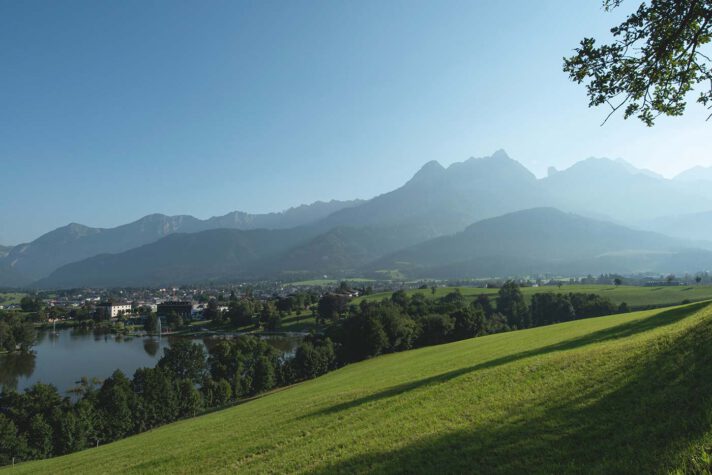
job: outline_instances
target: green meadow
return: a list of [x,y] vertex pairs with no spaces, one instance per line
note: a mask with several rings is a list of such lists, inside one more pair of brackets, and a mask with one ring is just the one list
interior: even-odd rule
[[0,305],[4,305],[19,304],[21,300],[26,294],[22,293],[14,292],[0,292]]
[[[326,278],[328,279],[320,279],[304,280],[290,283],[290,285],[299,286],[324,286],[335,285],[339,284],[340,280]],[[363,278],[353,278],[349,279],[345,279],[350,283],[361,284],[367,284],[374,281],[373,279]]]
[[[549,292],[554,293],[562,293],[577,292],[598,294],[609,299],[616,304],[624,302],[634,309],[658,307],[676,305],[686,302],[693,302],[712,299],[712,285],[666,286],[653,287],[601,285],[562,285],[560,288],[556,286],[525,287],[521,288],[522,293],[528,297],[535,293]],[[461,293],[465,296],[473,299],[479,295],[484,294],[496,296],[498,289],[492,288],[466,287],[458,287]],[[420,289],[406,291],[410,295],[421,293],[427,297],[441,297],[455,290],[456,287],[437,287],[434,295],[431,289]],[[353,302],[358,304],[361,299],[369,300],[378,300],[390,297],[391,292],[383,292],[361,297]]]
[[181,421],[124,440],[55,459],[25,463],[5,470],[10,473],[295,473],[645,473],[689,472],[708,473],[712,458],[712,310],[706,302],[683,306],[602,317],[483,337],[383,356],[348,366],[321,377],[198,418]]

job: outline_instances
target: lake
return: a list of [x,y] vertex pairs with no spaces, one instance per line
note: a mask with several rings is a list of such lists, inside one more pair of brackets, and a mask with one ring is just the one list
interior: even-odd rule
[[[38,342],[33,348],[33,354],[10,354],[0,355],[0,387],[7,389],[14,389],[21,391],[38,382],[54,384],[63,395],[75,386],[82,376],[95,377],[102,380],[110,376],[116,369],[120,369],[130,378],[139,367],[154,367],[163,354],[163,348],[169,347],[174,337],[166,336],[159,338],[144,336],[124,336],[108,333],[82,329],[60,329],[55,335],[48,331],[38,331]],[[295,351],[299,338],[273,336],[264,338],[287,357]],[[201,339],[192,340],[202,343]]]

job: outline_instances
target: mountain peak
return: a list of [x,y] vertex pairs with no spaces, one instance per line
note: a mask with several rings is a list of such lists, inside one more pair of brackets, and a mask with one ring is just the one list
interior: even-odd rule
[[663,176],[659,174],[648,169],[639,168],[627,161],[621,158],[616,158],[613,162],[624,167],[629,173],[634,174],[640,174],[648,176],[654,178],[663,179]]
[[680,173],[674,177],[674,180],[679,181],[685,182],[704,181],[712,181],[712,167],[708,167],[697,165]]
[[511,159],[508,155],[504,149],[499,149],[493,153],[491,157],[495,159]]
[[441,176],[445,173],[445,169],[439,162],[435,160],[431,160],[421,167],[421,169],[409,180],[408,184],[419,183],[431,180]]
[[418,173],[425,172],[439,172],[445,169],[437,160],[432,160],[424,164],[421,168]]

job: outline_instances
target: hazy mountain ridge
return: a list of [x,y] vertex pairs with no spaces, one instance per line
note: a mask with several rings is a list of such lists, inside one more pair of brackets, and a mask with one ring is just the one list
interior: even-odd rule
[[541,179],[542,186],[547,190],[556,207],[566,210],[584,214],[593,213],[609,215],[613,218],[630,224],[660,216],[687,212],[712,210],[712,199],[667,179],[631,171],[631,167],[609,159],[589,158],[575,164],[568,168]]
[[6,246],[0,245],[0,258],[4,257],[5,256],[10,252],[13,247],[14,246]]
[[704,211],[702,212],[660,217],[648,220],[640,224],[643,228],[669,235],[674,237],[691,239],[703,241],[712,241],[712,211]]
[[[422,243],[380,259],[370,266],[371,270],[382,269],[398,270],[411,277],[493,277],[545,273],[634,272],[658,271],[668,265],[679,270],[687,266],[712,265],[712,252],[699,249],[690,249],[689,242],[646,231],[638,231],[615,224],[583,217],[550,208],[537,208],[512,213],[476,223],[461,232]],[[694,259],[681,259],[676,263],[676,258],[694,255]]]
[[314,231],[305,227],[282,230],[251,230],[217,229],[191,233],[174,233],[154,242],[116,254],[103,254],[63,266],[36,283],[39,287],[54,288],[82,287],[149,286],[191,283],[242,277],[248,279],[252,277],[250,264],[262,258],[276,254],[314,236]]
[[[22,281],[17,272],[25,270],[36,279],[47,275],[54,268],[106,253],[121,254],[149,243],[157,243],[154,252],[162,252],[160,246],[177,249],[171,242],[160,239],[174,233],[192,233],[221,228],[289,230],[296,223],[305,223],[304,241],[297,242],[285,237],[285,245],[277,251],[252,253],[249,246],[244,248],[245,236],[233,235],[235,247],[224,240],[204,243],[208,246],[220,245],[237,252],[246,252],[245,256],[229,255],[239,266],[222,266],[216,274],[226,278],[289,277],[301,275],[344,275],[372,269],[369,265],[388,255],[436,238],[457,233],[480,221],[535,207],[553,207],[591,218],[644,229],[663,230],[663,223],[651,224],[660,215],[712,209],[712,201],[687,184],[669,180],[647,170],[641,170],[620,159],[587,159],[539,180],[522,165],[500,150],[490,157],[474,158],[444,167],[436,161],[427,162],[404,186],[366,201],[316,203],[276,213],[258,215],[236,212],[203,220],[187,216],[149,215],[133,223],[106,230],[73,224],[47,234],[28,245],[15,246],[5,258],[0,258],[7,280]],[[531,261],[530,270],[542,265],[542,248],[518,256],[520,262]],[[42,282],[60,282],[58,275],[70,280],[71,268],[78,272],[79,266],[68,266]],[[210,275],[197,269],[193,277],[186,267],[178,273],[185,282]],[[704,231],[674,233],[676,237],[700,239]],[[641,247],[637,245],[630,248],[638,253],[629,268],[641,267]],[[480,266],[495,269],[497,262],[491,253],[476,258],[492,261],[490,266],[481,261]],[[594,267],[604,262],[604,257],[578,257]],[[137,280],[153,272],[137,262]],[[601,252],[620,251],[618,247],[603,246]],[[116,262],[106,256],[91,262]],[[710,246],[689,242],[685,245],[694,248]],[[499,262],[504,270],[510,261],[502,258]],[[560,246],[555,250],[564,258],[564,249]],[[459,263],[463,270],[473,266],[463,262]],[[433,269],[439,262],[432,261],[427,265]],[[553,269],[548,257],[543,261]],[[526,235],[520,246],[526,248]],[[456,270],[448,263],[444,269]],[[183,256],[176,254],[172,259],[179,260]],[[572,245],[580,244],[572,237]],[[702,212],[697,219],[707,216]]]
[[712,182],[712,167],[695,166],[680,173],[672,179],[679,182],[684,182],[705,181]]
[[308,224],[344,207],[357,205],[360,201],[344,201],[316,202],[311,205],[304,205],[286,210],[282,212],[253,215],[247,213],[237,212],[201,220],[188,215],[168,216],[161,214],[151,214],[131,223],[111,228],[94,228],[75,223],[59,228],[43,235],[31,242],[13,247],[0,261],[4,266],[6,275],[9,268],[13,269],[13,278],[19,280],[19,285],[44,277],[63,265],[106,253],[118,253],[150,243],[168,235],[179,232],[190,233],[219,228],[240,229],[285,229]]
[[407,228],[338,227],[321,234],[313,226],[284,230],[215,230],[189,234],[177,233],[145,246],[118,254],[98,256],[62,267],[38,283],[39,287],[126,286],[159,286],[235,280],[308,278],[325,274],[335,277],[376,274],[381,271],[398,271],[409,278],[500,277],[548,273],[556,275],[608,272],[694,272],[701,266],[712,266],[712,251],[695,248],[686,241],[647,231],[642,231],[549,208],[534,208],[480,221],[457,233],[410,245]]
[[366,226],[401,225],[416,225],[422,228],[429,227],[429,237],[447,234],[460,230],[475,221],[520,209],[525,202],[528,207],[552,204],[534,175],[520,163],[508,157],[505,151],[499,150],[489,157],[471,158],[463,162],[457,162],[444,169],[437,161],[428,162],[402,187],[374,198],[359,206],[338,211],[324,219],[321,224],[327,226],[349,225]]
[[324,274],[340,276],[353,275],[360,272],[363,266],[383,255],[422,241],[421,237],[429,231],[412,226],[368,226],[364,227],[338,226],[300,245],[289,249],[283,253],[257,263],[255,270],[273,276],[288,277],[303,274],[306,278]]

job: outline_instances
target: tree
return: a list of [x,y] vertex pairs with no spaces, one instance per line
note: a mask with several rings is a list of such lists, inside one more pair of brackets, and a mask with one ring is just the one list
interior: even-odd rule
[[278,311],[286,313],[290,312],[297,306],[295,298],[291,296],[284,298],[279,298],[276,303],[276,307]]
[[[564,59],[564,71],[569,74],[570,79],[580,84],[585,81],[590,107],[607,104],[612,109],[604,121],[625,105],[624,118],[635,116],[648,126],[652,126],[659,115],[679,116],[684,113],[689,93],[701,83],[710,83],[710,87],[703,89],[697,98],[697,102],[712,109],[712,60],[702,48],[712,40],[712,0],[654,0],[650,2],[644,2],[619,25],[610,29],[614,39],[613,43],[597,46],[595,38],[583,38],[574,56]],[[603,0],[604,10],[609,11],[620,6],[624,0]]]
[[236,302],[231,302],[227,316],[229,318],[232,325],[238,327],[248,325],[252,323],[252,317],[255,311],[252,301],[247,299],[242,299]]
[[266,356],[261,356],[256,361],[254,370],[253,391],[256,393],[262,392],[270,389],[276,385],[275,365],[273,361]]
[[0,413],[0,465],[7,465],[13,462],[13,458],[23,455],[26,450],[26,441],[18,433],[17,428],[13,421],[2,413]]
[[171,311],[168,316],[167,315],[166,321],[169,326],[174,329],[180,328],[183,324],[183,319],[180,314],[174,311]]
[[234,377],[237,370],[238,361],[236,353],[236,345],[230,341],[222,340],[210,346],[208,363],[210,374],[214,381],[218,381],[222,379],[230,380]]
[[417,336],[417,325],[414,320],[407,315],[403,313],[400,307],[392,305],[381,305],[377,311],[380,315],[382,324],[388,338],[388,351],[401,351],[411,349]]
[[280,328],[283,316],[281,312],[273,312],[269,317],[265,324],[265,328],[269,331],[276,331]]
[[527,328],[531,326],[531,322],[528,309],[525,301],[518,284],[510,280],[505,283],[500,289],[498,293],[497,308],[498,312],[502,313],[507,319],[510,327],[515,327],[519,329]]
[[133,412],[135,405],[134,396],[129,379],[120,370],[116,370],[111,377],[105,380],[98,393],[96,405],[99,413],[101,432],[105,441],[110,441],[120,439],[131,433],[133,426]]
[[561,294],[545,293],[532,294],[530,313],[533,326],[538,326],[574,320],[576,317],[576,313],[569,296]]
[[615,286],[619,286],[622,285],[622,279],[617,277],[617,278],[614,279],[614,284]]
[[300,343],[290,364],[294,371],[294,376],[296,380],[311,379],[327,372],[335,365],[335,357],[334,346],[332,342],[329,338],[324,338],[307,336],[304,341]]
[[454,321],[454,329],[453,334],[454,338],[458,340],[475,337],[483,333],[485,317],[484,312],[479,306],[475,305],[455,311],[450,315]]
[[432,314],[421,318],[419,321],[421,329],[418,343],[422,346],[434,345],[446,342],[449,338],[454,327],[453,319],[447,315]]
[[158,367],[163,368],[173,375],[174,378],[180,380],[187,379],[197,384],[202,380],[206,370],[206,357],[204,347],[200,344],[181,339],[179,339],[172,343],[170,348],[164,348],[164,356],[158,361]]
[[345,312],[348,298],[344,296],[336,294],[326,294],[318,302],[317,311],[318,317],[323,321],[336,321],[341,313]]
[[196,415],[203,407],[203,401],[200,392],[197,390],[192,381],[184,379],[177,382],[178,405],[178,409],[180,417],[191,417]]
[[262,306],[260,313],[260,322],[266,327],[270,327],[270,322],[274,323],[273,320],[274,317],[277,313],[275,306],[271,301],[265,301]]
[[208,303],[206,307],[203,312],[203,317],[207,320],[211,320],[221,324],[222,320],[222,316],[217,302],[215,299],[211,299]]
[[10,324],[4,321],[0,321],[0,350],[4,350],[8,352],[13,352],[16,348],[16,344],[13,330]]
[[144,325],[144,330],[149,333],[156,333],[157,331],[158,316],[154,312],[150,312],[145,316]]
[[493,314],[495,313],[494,307],[492,305],[489,296],[486,294],[479,294],[474,303],[479,306],[483,310],[485,317],[489,318]]
[[702,277],[699,275],[698,274],[695,278],[695,282],[699,285],[702,280]]
[[210,407],[215,407],[224,405],[229,402],[232,396],[232,388],[229,382],[223,378],[217,381],[209,377],[203,381],[200,390],[206,405]]
[[408,294],[402,289],[395,292],[391,295],[391,301],[397,305],[401,306],[402,308],[406,308],[408,304]]
[[137,397],[137,411],[135,419],[139,432],[170,422],[175,419],[178,408],[178,402],[173,383],[168,372],[161,368],[141,368],[136,371],[132,380],[132,388]]
[[22,322],[13,326],[13,334],[15,342],[21,352],[28,352],[32,346],[36,343],[37,333],[33,325],[28,322]]
[[27,433],[28,446],[31,451],[34,458],[46,458],[52,455],[53,442],[53,433],[52,428],[46,421],[42,414],[35,414],[30,420],[29,427]]
[[42,307],[42,302],[39,296],[31,296],[27,295],[22,298],[20,302],[20,306],[23,312],[38,312]]
[[215,404],[219,406],[226,404],[231,400],[232,396],[232,389],[230,383],[224,379],[222,379],[216,384],[215,391]]
[[359,312],[329,327],[327,331],[329,336],[338,346],[339,362],[350,362],[359,361],[379,354],[389,347],[389,341],[382,324],[375,312],[368,311],[366,312]]

